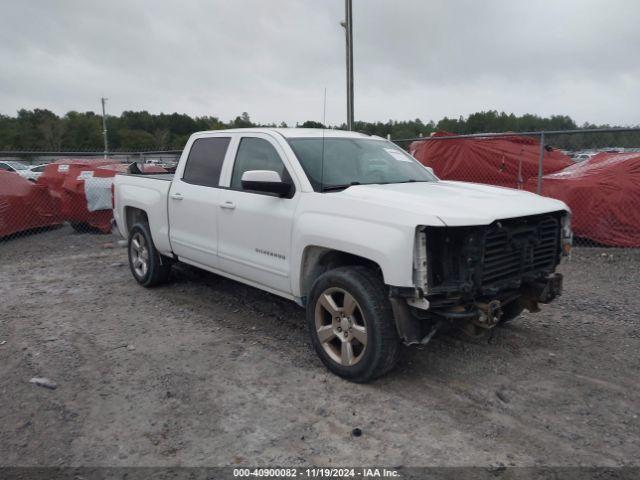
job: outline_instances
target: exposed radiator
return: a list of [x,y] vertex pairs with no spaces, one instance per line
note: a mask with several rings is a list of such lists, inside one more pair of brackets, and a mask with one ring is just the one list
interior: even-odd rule
[[432,294],[459,292],[471,294],[492,295],[499,291],[518,288],[523,282],[545,277],[553,272],[560,259],[561,211],[551,213],[496,221],[487,226],[451,227],[426,227],[427,247],[427,264],[428,292]]
[[557,218],[550,216],[535,218],[523,223],[498,222],[486,233],[482,266],[482,284],[487,285],[513,277],[519,277],[525,274],[543,269],[552,268],[556,265],[559,248],[559,237],[560,225]]

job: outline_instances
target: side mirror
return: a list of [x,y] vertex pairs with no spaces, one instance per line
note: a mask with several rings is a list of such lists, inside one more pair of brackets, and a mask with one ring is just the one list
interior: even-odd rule
[[277,172],[269,170],[251,170],[243,173],[241,179],[242,189],[276,194],[283,197],[289,195],[292,188],[291,184],[283,181]]
[[429,167],[425,166],[424,168],[429,171],[429,173],[433,175],[434,177],[435,175],[434,171],[432,167]]

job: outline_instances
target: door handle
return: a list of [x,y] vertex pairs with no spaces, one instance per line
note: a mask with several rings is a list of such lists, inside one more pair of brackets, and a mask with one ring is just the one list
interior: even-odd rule
[[221,204],[220,203],[220,208],[234,210],[236,207],[234,203],[230,201],[227,201]]
[[183,200],[183,198],[182,194],[178,193],[173,193],[175,194],[171,194],[171,198],[175,200]]

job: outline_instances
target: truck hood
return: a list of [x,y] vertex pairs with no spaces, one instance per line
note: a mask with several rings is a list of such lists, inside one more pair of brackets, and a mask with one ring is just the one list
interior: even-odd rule
[[370,203],[438,217],[445,225],[454,226],[487,225],[496,220],[518,217],[569,209],[564,202],[525,191],[479,184],[453,181],[440,181],[377,185],[362,185],[350,187],[338,194]]

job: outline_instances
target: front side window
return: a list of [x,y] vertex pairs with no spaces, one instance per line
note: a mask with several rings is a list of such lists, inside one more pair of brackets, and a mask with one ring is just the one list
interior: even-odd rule
[[368,138],[315,138],[290,138],[288,142],[296,155],[315,191],[323,191],[336,190],[359,184],[383,184],[413,182],[432,182],[438,179],[415,159],[391,142]]
[[210,138],[202,138],[195,140],[191,147],[187,160],[182,180],[192,184],[213,187],[218,187],[220,174],[225,155],[230,141],[230,137],[212,137]]
[[288,176],[285,167],[278,153],[271,143],[261,138],[253,137],[243,137],[240,142],[236,156],[231,182],[231,189],[243,190],[241,180],[244,173],[251,170],[269,170],[277,172],[284,181]]

